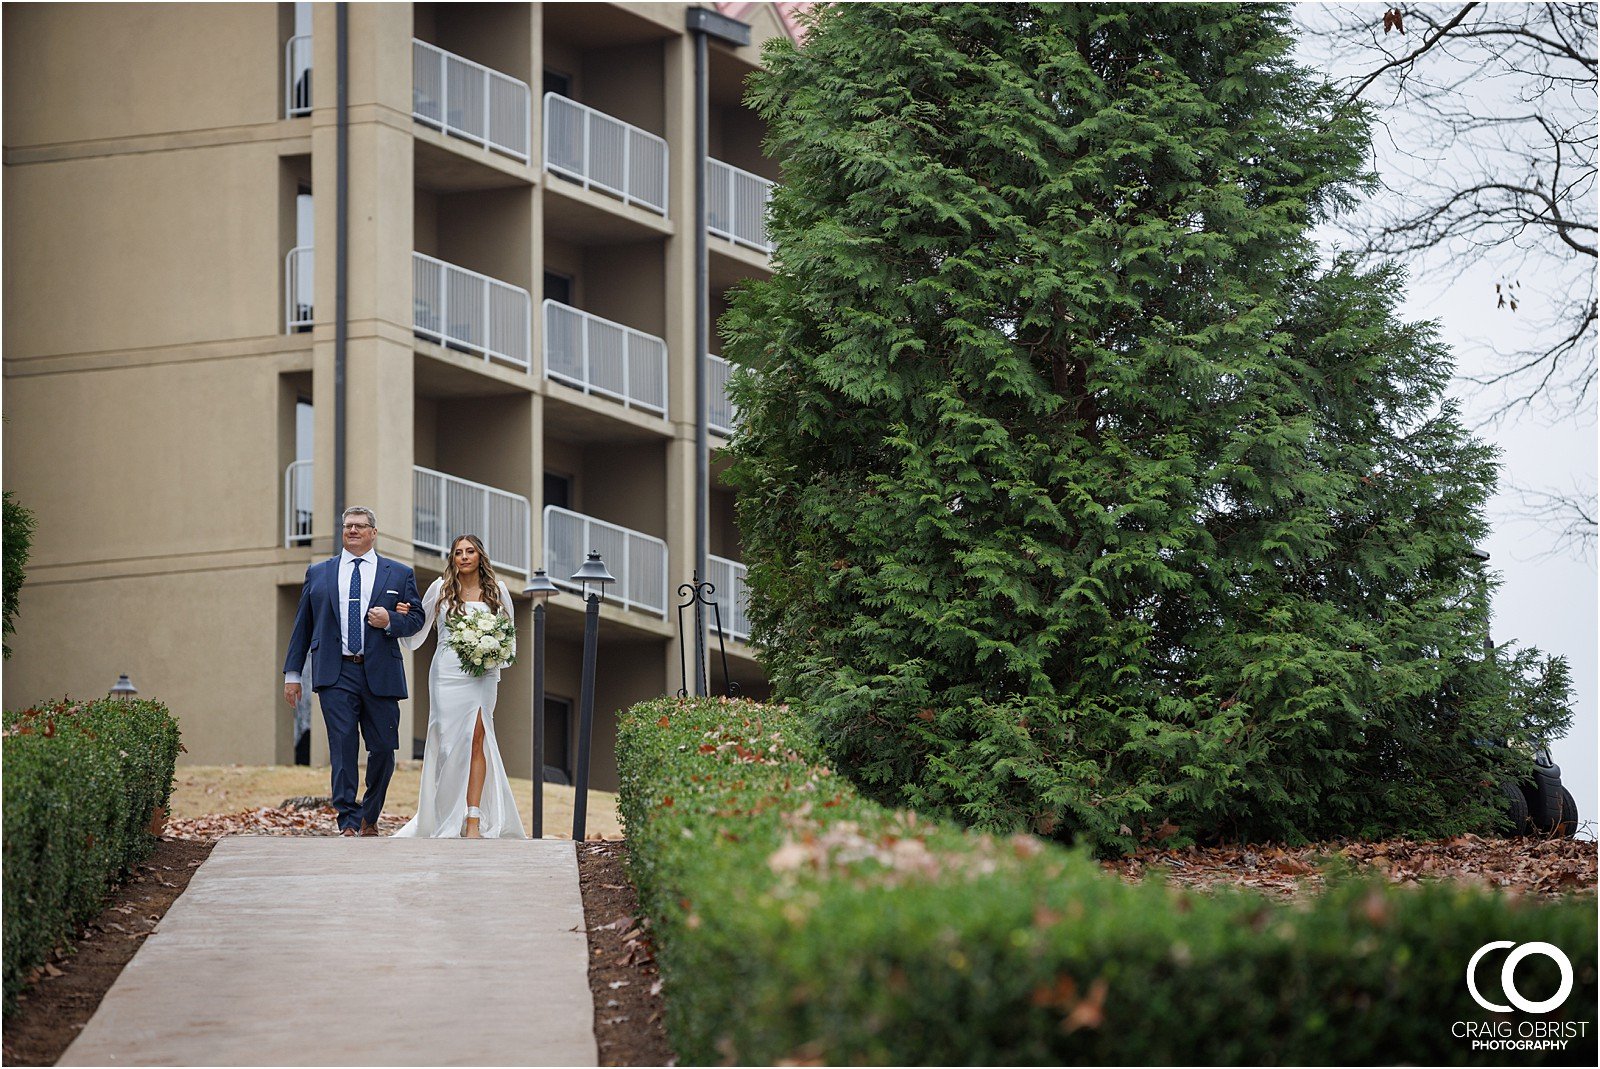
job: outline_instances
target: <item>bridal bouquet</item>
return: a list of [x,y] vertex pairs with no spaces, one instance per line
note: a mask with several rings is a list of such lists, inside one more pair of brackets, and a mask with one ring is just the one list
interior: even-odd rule
[[514,664],[515,627],[512,620],[505,616],[474,607],[452,616],[449,623],[449,647],[457,654],[464,671],[475,677],[480,677],[490,670]]

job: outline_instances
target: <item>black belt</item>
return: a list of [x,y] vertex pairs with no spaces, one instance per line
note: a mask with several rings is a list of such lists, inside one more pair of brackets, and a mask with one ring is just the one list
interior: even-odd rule
[[342,653],[341,658],[344,661],[359,664],[363,663],[364,659],[364,655],[360,654],[354,655],[343,655]]

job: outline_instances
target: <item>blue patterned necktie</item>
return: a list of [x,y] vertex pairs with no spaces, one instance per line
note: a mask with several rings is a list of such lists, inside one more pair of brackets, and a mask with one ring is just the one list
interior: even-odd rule
[[352,560],[352,571],[347,606],[347,642],[350,653],[358,655],[362,652],[361,607],[361,584],[359,568],[363,562],[359,557]]

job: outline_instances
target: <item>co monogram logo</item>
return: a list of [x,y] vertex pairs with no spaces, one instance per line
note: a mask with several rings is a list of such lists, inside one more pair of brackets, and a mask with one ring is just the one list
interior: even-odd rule
[[[1492,1012],[1511,1013],[1511,1007],[1490,1002],[1480,994],[1476,981],[1476,969],[1481,959],[1492,950],[1516,947],[1506,958],[1501,970],[1502,988],[1506,996],[1515,1007],[1527,1013],[1541,1014],[1549,1012],[1562,1004],[1570,994],[1574,981],[1570,960],[1558,947],[1546,942],[1528,942],[1518,947],[1511,941],[1492,941],[1480,947],[1471,958],[1466,969],[1466,981],[1470,995],[1481,1007]],[[1525,999],[1515,985],[1515,969],[1523,959],[1536,954],[1550,958],[1560,970],[1561,982],[1556,994],[1547,1000],[1537,1002]]]

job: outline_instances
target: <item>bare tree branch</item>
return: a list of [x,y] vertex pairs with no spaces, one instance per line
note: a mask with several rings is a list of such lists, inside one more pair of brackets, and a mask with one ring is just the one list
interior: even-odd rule
[[1516,519],[1537,524],[1541,529],[1555,536],[1553,543],[1537,557],[1542,560],[1566,553],[1593,562],[1597,540],[1596,503],[1593,490],[1574,485],[1571,490],[1515,488],[1519,503]]
[[1479,4],[1475,2],[1467,4],[1446,24],[1433,30],[1415,51],[1387,62],[1373,71],[1347,95],[1345,104],[1353,103],[1369,87],[1387,72],[1399,68],[1410,67],[1423,55],[1436,45],[1448,32],[1462,21]]
[[1376,5],[1299,6],[1295,9],[1309,46],[1349,86],[1346,103],[1370,108],[1384,138],[1372,167],[1382,175],[1382,192],[1363,209],[1339,222],[1358,256],[1435,264],[1442,255],[1458,280],[1469,268],[1487,264],[1500,281],[1486,298],[1517,320],[1527,344],[1509,353],[1484,345],[1498,369],[1470,380],[1503,391],[1495,417],[1522,406],[1588,417],[1596,373],[1595,264],[1599,251],[1596,203],[1596,6],[1588,3],[1498,4],[1421,4],[1402,11],[1409,34],[1389,34],[1384,7]]

